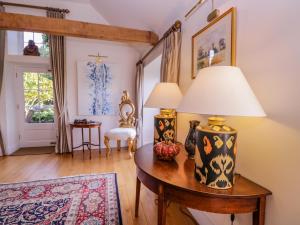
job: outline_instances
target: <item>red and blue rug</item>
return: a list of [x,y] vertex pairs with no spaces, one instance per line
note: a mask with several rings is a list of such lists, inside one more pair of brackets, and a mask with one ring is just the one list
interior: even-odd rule
[[51,224],[55,225],[72,224],[97,225],[122,225],[122,222],[119,199],[116,174],[113,173],[109,174],[87,175],[48,180],[9,184],[0,184],[0,224]]

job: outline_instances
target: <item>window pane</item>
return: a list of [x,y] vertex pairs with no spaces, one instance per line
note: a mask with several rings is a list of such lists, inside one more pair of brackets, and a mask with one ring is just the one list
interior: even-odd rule
[[29,40],[34,40],[33,33],[34,32],[24,32],[24,44],[25,42],[27,46]]
[[48,73],[39,73],[39,79],[40,89],[45,90],[53,90],[53,85],[52,74]]
[[44,44],[39,48],[40,55],[45,57],[49,57],[49,46]]
[[27,90],[33,90],[31,89],[37,90],[38,88],[38,73],[25,72],[23,75],[23,81],[24,89]]
[[39,95],[37,90],[25,90],[24,93],[25,112],[25,121],[29,123],[38,123],[39,121],[39,117],[36,113],[40,111],[40,106]]
[[34,33],[34,40],[37,45],[37,43],[42,44],[43,42],[42,33]]
[[39,50],[40,56],[49,57],[49,48],[48,39],[47,35],[46,35],[42,33],[28,32],[24,32],[24,49],[28,44],[29,39],[34,41],[36,46],[37,46]]
[[[39,49],[43,47],[43,44],[41,43],[35,43],[35,44]],[[39,51],[40,53],[40,50]]]
[[24,91],[25,113],[25,121],[28,123],[54,123],[54,105],[53,107],[54,102],[52,74],[50,73],[36,73],[26,72],[23,74],[24,84]]
[[54,109],[53,104],[52,106],[45,107],[44,106],[42,111],[41,109],[39,116],[41,124],[42,123],[53,123],[54,121]]
[[53,92],[51,89],[50,91],[44,90],[40,90],[39,95],[40,104],[42,110],[45,106],[47,108],[48,106],[52,106],[53,104]]

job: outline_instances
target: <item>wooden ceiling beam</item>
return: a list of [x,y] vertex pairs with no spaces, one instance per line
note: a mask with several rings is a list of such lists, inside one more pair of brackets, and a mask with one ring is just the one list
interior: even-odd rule
[[105,40],[109,41],[128,42],[135,42],[146,43],[154,45],[158,42],[158,36],[154,32],[121,27],[99,24],[90,23],[70,20],[63,19],[59,19],[36,16],[27,15],[11,13],[0,13],[0,29],[20,31],[28,31],[46,33],[56,35],[68,36],[75,37]]

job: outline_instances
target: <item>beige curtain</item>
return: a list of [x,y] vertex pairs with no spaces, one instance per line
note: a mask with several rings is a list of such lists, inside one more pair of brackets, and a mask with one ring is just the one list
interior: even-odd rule
[[[5,46],[5,30],[0,30],[0,97],[1,99],[1,94],[2,90],[4,75],[4,64]],[[6,155],[5,154],[5,148],[2,134],[1,129],[1,123],[0,125],[0,156]],[[0,5],[0,12],[4,12],[4,7]]]
[[161,65],[161,82],[168,82],[179,83],[180,63],[181,41],[181,31],[174,31],[176,32],[171,32],[163,41],[163,49]]
[[135,91],[136,101],[136,107],[137,127],[137,135],[138,143],[141,147],[143,144],[143,114],[144,94],[144,85],[143,87],[144,81],[144,66],[142,61],[139,61],[136,67],[136,87]]
[[[56,153],[62,153],[69,152],[68,138],[67,121],[66,93],[66,83],[65,60],[65,40],[64,36],[49,35],[49,40],[50,58],[52,69],[54,90],[55,104],[56,114],[57,132],[56,149]],[[62,13],[56,11],[48,10],[47,13],[47,17],[56,18],[60,18],[62,19],[66,16]]]

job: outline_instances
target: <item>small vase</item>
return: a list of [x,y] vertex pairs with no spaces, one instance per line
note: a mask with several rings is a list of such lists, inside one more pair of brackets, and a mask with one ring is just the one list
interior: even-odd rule
[[200,126],[200,121],[195,120],[191,120],[190,122],[189,120],[190,126],[190,128],[188,134],[186,138],[185,145],[185,149],[188,154],[188,157],[192,159],[193,159],[195,154],[196,140],[196,136],[197,131],[196,128],[199,124]]

